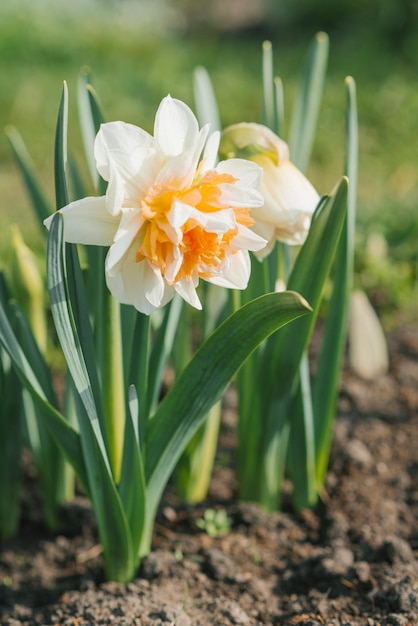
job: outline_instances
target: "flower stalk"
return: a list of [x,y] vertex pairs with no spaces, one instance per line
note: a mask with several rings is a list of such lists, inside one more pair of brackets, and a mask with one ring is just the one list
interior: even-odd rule
[[120,480],[125,430],[125,396],[121,328],[120,304],[107,293],[104,299],[103,316],[103,332],[104,336],[102,362],[102,378],[101,382],[103,391],[104,429],[111,465],[116,485]]

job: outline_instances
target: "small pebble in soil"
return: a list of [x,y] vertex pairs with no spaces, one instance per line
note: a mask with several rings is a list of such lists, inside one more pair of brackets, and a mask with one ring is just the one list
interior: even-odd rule
[[241,608],[236,602],[230,602],[223,610],[224,615],[230,620],[232,624],[249,624],[249,618],[247,614]]
[[233,560],[230,558],[220,550],[216,548],[211,548],[203,551],[204,562],[202,566],[204,570],[211,578],[225,582],[238,583],[245,582],[246,578],[239,570]]

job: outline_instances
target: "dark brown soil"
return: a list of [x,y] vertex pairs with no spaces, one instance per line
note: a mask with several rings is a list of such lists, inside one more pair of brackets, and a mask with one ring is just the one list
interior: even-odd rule
[[[371,383],[346,373],[343,379],[327,489],[318,510],[297,517],[289,512],[266,515],[253,505],[235,503],[235,487],[233,471],[216,467],[208,501],[196,508],[182,506],[168,493],[158,518],[152,555],[143,560],[137,580],[126,586],[104,582],[94,520],[87,502],[81,497],[64,511],[68,529],[64,535],[52,536],[43,531],[35,501],[26,495],[21,535],[3,546],[0,553],[0,621],[5,626],[65,625],[80,626],[110,624],[130,626],[186,625],[340,625],[395,626],[418,625],[418,330],[396,332],[390,337],[391,373]],[[224,537],[211,538],[195,524],[209,506],[225,508],[232,521],[232,531]],[[233,418],[231,408],[225,411],[224,446],[233,444]]]

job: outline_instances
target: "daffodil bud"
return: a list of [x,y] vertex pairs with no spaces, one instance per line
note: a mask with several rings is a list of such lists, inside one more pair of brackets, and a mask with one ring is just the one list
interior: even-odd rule
[[12,250],[11,267],[12,289],[18,303],[27,317],[38,346],[42,353],[45,353],[47,348],[47,328],[45,306],[45,292],[44,285],[35,256],[25,243],[19,228],[16,224],[11,224],[11,238]]
[[263,169],[263,175],[260,190],[264,197],[264,205],[251,209],[251,216],[255,221],[253,230],[268,241],[267,247],[256,253],[259,258],[264,258],[272,249],[276,240],[292,245],[303,245],[309,230],[312,215],[319,201],[319,195],[307,179],[289,159],[289,150],[287,144],[265,126],[254,123],[241,123],[227,127],[223,132],[220,144],[220,154],[222,158],[244,158],[256,163]]

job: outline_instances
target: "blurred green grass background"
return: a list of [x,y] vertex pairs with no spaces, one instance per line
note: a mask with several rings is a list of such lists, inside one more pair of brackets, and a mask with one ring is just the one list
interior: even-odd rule
[[[416,0],[378,2],[349,0],[337,3],[314,0],[286,1],[236,0],[228,2],[191,0],[83,0],[3,0],[0,9],[0,126],[14,125],[19,130],[29,150],[47,195],[53,203],[53,148],[55,123],[63,80],[67,80],[70,94],[69,146],[82,172],[86,170],[83,160],[77,113],[77,79],[82,67],[89,67],[107,119],[128,121],[152,131],[154,114],[162,97],[169,93],[193,106],[192,73],[196,65],[203,65],[209,70],[218,99],[223,124],[260,120],[261,88],[261,42],[267,37],[274,45],[275,70],[284,82],[286,116],[289,123],[293,95],[306,51],[316,31],[323,28],[331,35],[329,68],[309,176],[321,194],[331,190],[344,168],[345,76],[352,75],[357,83],[360,130],[359,194],[358,207],[357,279],[384,315],[401,308],[407,317],[417,317],[418,219],[417,114],[418,110]],[[7,264],[9,245],[9,223],[18,222],[29,245],[41,252],[42,239],[4,132],[0,140],[0,262]],[[387,244],[388,252],[382,252],[382,241]]]

